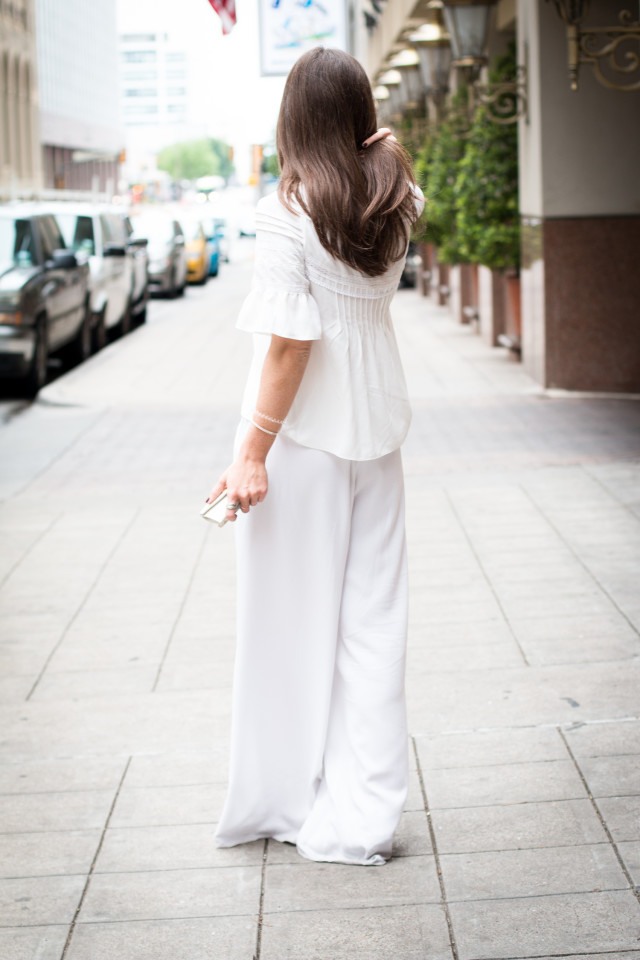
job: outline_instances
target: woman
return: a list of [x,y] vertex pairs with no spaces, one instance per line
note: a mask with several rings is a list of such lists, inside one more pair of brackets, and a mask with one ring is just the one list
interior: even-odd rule
[[237,529],[238,579],[238,642],[234,679],[230,786],[215,841],[221,847],[265,837],[295,843],[300,854],[312,860],[381,865],[391,854],[392,839],[406,796],[408,770],[404,686],[407,608],[407,587],[403,482],[400,449],[411,420],[406,388],[388,308],[401,274],[411,225],[424,206],[406,154],[386,129],[378,132],[371,88],[361,65],[345,52],[317,48],[302,56],[291,70],[285,87],[277,128],[278,153],[282,174],[278,192],[258,203],[254,283],[236,326],[254,334],[254,357],[245,391],[234,461],[210,494],[209,502],[227,488],[230,521],[242,510]]

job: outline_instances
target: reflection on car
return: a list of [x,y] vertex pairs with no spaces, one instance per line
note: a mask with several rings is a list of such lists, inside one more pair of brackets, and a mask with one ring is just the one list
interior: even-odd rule
[[152,292],[163,293],[172,297],[184,293],[187,281],[187,257],[184,233],[180,222],[169,215],[158,210],[138,211],[130,217],[133,230],[133,238],[148,239],[149,273],[149,284]]
[[53,215],[43,213],[32,205],[17,204],[0,207],[0,376],[19,380],[26,393],[33,395],[46,383],[48,359],[51,353],[63,350],[72,361],[81,361],[91,354],[91,316],[89,286],[89,267],[87,263],[79,263],[73,251],[67,249],[57,221]]

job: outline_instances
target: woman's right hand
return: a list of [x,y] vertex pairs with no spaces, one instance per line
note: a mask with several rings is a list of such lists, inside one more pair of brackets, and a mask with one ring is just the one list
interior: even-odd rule
[[[255,506],[266,498],[268,487],[268,479],[264,460],[258,460],[239,456],[221,476],[209,495],[206,502],[211,502],[226,489],[229,504],[238,504],[243,513],[247,513],[251,507]],[[234,522],[236,518],[236,509],[227,509],[227,519]]]

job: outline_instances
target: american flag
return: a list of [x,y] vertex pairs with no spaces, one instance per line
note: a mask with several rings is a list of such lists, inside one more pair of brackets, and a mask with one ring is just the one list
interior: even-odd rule
[[235,0],[209,0],[212,7],[219,16],[222,22],[222,26],[223,34],[229,34],[236,22],[236,17]]

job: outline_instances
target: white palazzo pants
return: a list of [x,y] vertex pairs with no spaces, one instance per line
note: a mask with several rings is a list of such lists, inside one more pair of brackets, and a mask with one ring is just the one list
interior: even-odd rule
[[266,836],[296,844],[300,854],[312,860],[379,865],[391,856],[392,840],[406,798],[408,767],[404,681],[408,602],[402,464],[399,450],[373,461],[348,461],[323,451],[303,447],[281,435],[268,456],[269,490],[266,500],[236,521],[238,568],[238,637],[234,679],[229,790],[215,837],[217,846],[230,846]]

